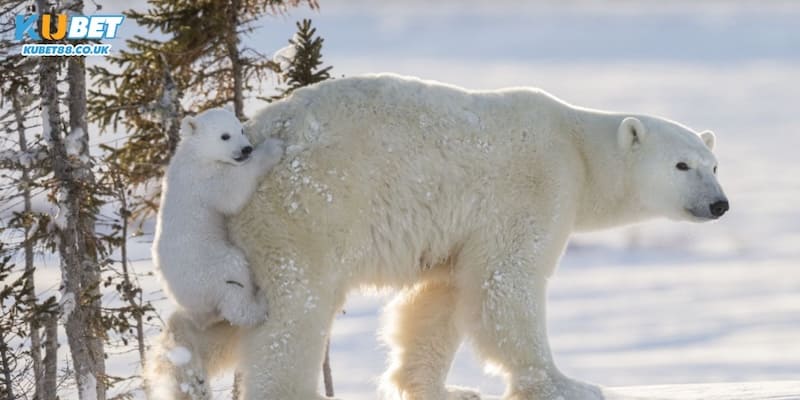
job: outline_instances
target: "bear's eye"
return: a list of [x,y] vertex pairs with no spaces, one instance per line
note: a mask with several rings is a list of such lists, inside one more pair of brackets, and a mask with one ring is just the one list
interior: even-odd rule
[[228,133],[224,133],[226,134],[221,135],[221,139],[224,141],[226,141],[230,139],[230,135]]
[[684,162],[680,162],[676,164],[676,168],[679,170],[684,171],[689,170],[689,166]]
[[717,172],[717,168],[716,164],[713,168],[713,173],[716,174]]

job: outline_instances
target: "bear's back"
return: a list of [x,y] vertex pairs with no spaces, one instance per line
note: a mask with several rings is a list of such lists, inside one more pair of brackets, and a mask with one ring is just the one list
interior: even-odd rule
[[[510,202],[522,190],[546,190],[536,186],[551,169],[545,164],[539,165],[526,149],[533,148],[550,149],[553,155],[559,150],[548,137],[554,129],[547,126],[554,106],[563,107],[547,95],[528,89],[491,92],[471,92],[451,86],[388,75],[331,80],[298,90],[287,99],[271,104],[249,121],[246,128],[254,141],[270,136],[286,140],[287,155],[267,176],[251,202],[235,220],[233,231],[251,231],[250,237],[234,238],[243,242],[242,246],[258,253],[254,257],[269,256],[293,241],[306,243],[308,257],[330,258],[330,248],[356,249],[382,237],[434,237],[437,231],[468,230],[497,207],[519,207],[519,201]],[[354,255],[340,254],[337,258],[344,260]],[[376,228],[375,221],[388,221]],[[246,243],[259,237],[260,243]],[[412,228],[429,232],[411,232]]]

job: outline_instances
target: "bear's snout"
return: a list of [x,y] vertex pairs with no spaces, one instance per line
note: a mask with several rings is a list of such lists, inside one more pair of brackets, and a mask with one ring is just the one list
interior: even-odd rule
[[719,200],[709,205],[710,212],[715,218],[719,218],[729,210],[729,202],[726,200]]
[[241,149],[241,154],[247,156],[245,155],[249,155],[253,150],[253,147],[251,146],[246,146]]

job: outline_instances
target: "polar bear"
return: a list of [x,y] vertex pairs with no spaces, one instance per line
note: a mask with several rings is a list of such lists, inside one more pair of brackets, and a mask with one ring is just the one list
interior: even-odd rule
[[252,325],[263,321],[267,315],[266,297],[257,293],[245,255],[227,240],[226,217],[237,213],[255,192],[260,177],[281,159],[284,145],[278,140],[271,139],[254,148],[244,133],[242,125],[233,113],[223,109],[210,109],[194,117],[188,116],[182,121],[180,142],[166,172],[152,251],[154,261],[171,297],[191,314],[198,327],[203,328],[221,319],[237,325]]
[[266,175],[262,190],[230,222],[231,239],[250,257],[255,278],[270,303],[270,317],[258,327],[238,331],[241,337],[196,335],[186,341],[202,352],[193,368],[217,369],[222,363],[208,350],[240,346],[238,369],[243,372],[244,399],[318,400],[319,370],[332,320],[350,291],[362,287],[393,288],[401,291],[390,306],[384,335],[391,348],[391,365],[381,381],[386,398],[438,400],[481,399],[477,390],[445,386],[446,375],[460,342],[468,338],[481,358],[503,374],[507,384],[504,400],[565,400],[602,399],[601,389],[563,376],[553,361],[546,332],[546,288],[572,232],[602,229],[658,217],[700,222],[717,219],[728,210],[728,202],[716,177],[715,135],[708,131],[699,133],[675,122],[653,116],[606,112],[572,106],[540,90],[524,88],[481,92],[391,74],[337,79],[299,90],[285,100],[271,104],[247,123],[248,134],[257,142],[274,134],[287,142],[287,156]]

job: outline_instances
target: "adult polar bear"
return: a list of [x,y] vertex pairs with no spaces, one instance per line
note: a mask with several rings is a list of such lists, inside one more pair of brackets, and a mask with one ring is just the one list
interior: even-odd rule
[[[572,232],[610,227],[661,216],[682,220],[705,221],[722,216],[728,203],[715,177],[714,137],[711,132],[696,133],[674,122],[654,117],[601,112],[571,106],[541,91],[529,89],[471,92],[447,85],[388,75],[337,79],[296,91],[290,98],[267,107],[248,123],[249,134],[257,141],[272,135],[287,141],[287,156],[268,176],[252,200],[230,224],[232,239],[249,255],[256,280],[268,297],[271,315],[263,325],[241,333],[239,369],[244,373],[245,399],[320,400],[317,390],[325,340],[334,316],[350,290],[366,286],[399,288],[400,294],[390,307],[386,336],[394,359],[382,382],[390,395],[404,399],[480,399],[475,391],[444,386],[446,375],[460,342],[468,336],[482,359],[499,367],[507,381],[506,399],[602,399],[600,389],[567,378],[556,369],[549,348],[545,325],[545,288]],[[206,367],[218,364],[213,360],[201,359]]]

